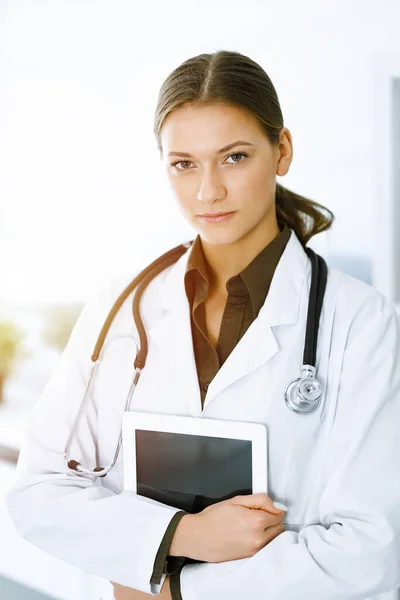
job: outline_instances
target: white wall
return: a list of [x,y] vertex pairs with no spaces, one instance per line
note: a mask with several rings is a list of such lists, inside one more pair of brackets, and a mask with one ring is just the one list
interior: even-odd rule
[[374,103],[374,65],[378,54],[400,52],[399,34],[400,4],[396,1],[285,1],[265,2],[205,1],[187,4],[118,2],[20,1],[3,0],[0,6],[0,66],[3,76],[0,91],[0,141],[2,217],[2,248],[7,257],[1,276],[3,302],[83,299],[109,275],[155,258],[161,251],[196,235],[179,214],[163,179],[152,131],[152,118],[159,86],[168,73],[189,56],[222,48],[238,50],[257,60],[269,73],[277,89],[287,125],[293,133],[295,156],[290,173],[280,182],[329,206],[338,217],[333,231],[316,239],[316,246],[328,254],[347,254],[371,258],[374,250],[378,198],[375,189]]

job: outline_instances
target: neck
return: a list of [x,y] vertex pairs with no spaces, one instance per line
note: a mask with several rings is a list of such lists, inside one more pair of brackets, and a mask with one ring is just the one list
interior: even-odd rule
[[279,235],[280,231],[276,218],[274,218],[256,228],[240,239],[230,244],[224,244],[210,245],[202,239],[201,241],[209,275],[211,289],[213,293],[227,295],[226,284],[231,277],[236,275],[248,266],[257,255],[274,239]]

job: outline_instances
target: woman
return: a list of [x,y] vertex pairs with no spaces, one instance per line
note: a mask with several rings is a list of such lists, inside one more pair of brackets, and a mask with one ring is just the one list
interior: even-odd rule
[[[287,174],[293,157],[292,136],[284,124],[275,90],[265,71],[252,60],[236,52],[221,51],[190,58],[173,71],[162,85],[156,110],[155,133],[168,178],[182,213],[198,234],[189,251],[152,280],[142,298],[141,311],[149,342],[147,362],[129,409],[264,423],[268,430],[268,494],[237,496],[193,515],[123,490],[121,457],[105,479],[70,475],[63,463],[64,447],[84,393],[93,345],[106,315],[126,283],[116,280],[84,308],[59,365],[34,411],[20,459],[18,477],[6,500],[19,534],[49,553],[112,582],[114,599],[133,600],[153,595],[184,600],[256,599],[281,600],[332,600],[365,598],[400,586],[400,438],[397,434],[400,412],[400,325],[393,306],[375,289],[337,270],[330,269],[320,322],[316,366],[323,389],[322,406],[309,416],[289,411],[283,399],[286,384],[297,375],[302,356],[312,267],[304,247],[312,236],[331,227],[333,216],[327,209],[278,185],[275,177]],[[90,409],[79,433],[79,454],[84,464],[108,464],[112,457],[133,357],[124,337],[133,330],[131,302],[125,302],[110,330],[111,342],[93,385]],[[273,500],[286,503],[287,512],[273,506]]]

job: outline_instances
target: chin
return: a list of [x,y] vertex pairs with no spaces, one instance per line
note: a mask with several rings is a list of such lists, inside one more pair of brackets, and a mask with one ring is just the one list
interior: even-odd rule
[[227,231],[212,231],[204,229],[198,230],[199,235],[204,242],[210,246],[215,245],[222,245],[233,244],[243,237],[243,236],[236,232],[225,230]]

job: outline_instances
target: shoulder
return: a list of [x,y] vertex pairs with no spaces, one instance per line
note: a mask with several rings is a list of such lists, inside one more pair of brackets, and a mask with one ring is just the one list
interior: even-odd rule
[[367,330],[376,333],[382,332],[388,328],[393,335],[400,336],[400,316],[396,311],[394,304],[387,299],[381,292],[372,286],[336,268],[329,268],[327,290],[332,294],[335,313],[335,321],[338,326],[348,330],[348,342]]
[[337,295],[337,302],[344,303],[354,310],[358,310],[363,306],[373,306],[379,310],[395,310],[394,305],[378,290],[369,284],[336,268],[328,267],[328,281],[331,280]]
[[[179,253],[174,261],[170,263],[170,257],[165,256],[171,251],[180,250],[182,246],[186,246],[186,244],[181,244],[151,261],[140,264],[135,268],[128,269],[104,280],[102,285],[98,289],[95,294],[95,298],[101,303],[110,304],[112,299],[116,300],[121,293],[132,283],[134,279],[144,271],[148,269],[152,262],[155,262],[153,274],[155,272],[146,286],[143,295],[143,299],[146,304],[149,297],[157,298],[157,294],[161,289],[172,271],[176,271],[178,275],[182,272],[182,268],[185,264],[187,259],[187,251]],[[162,268],[161,262],[162,258],[168,264]]]
[[[146,264],[134,269],[129,269],[104,279],[87,300],[82,313],[86,315],[86,320],[90,321],[90,326],[96,329],[102,326],[110,312],[119,299],[123,299],[113,319],[113,332],[116,334],[130,330],[133,335],[136,331],[133,316],[133,301],[138,286],[130,286],[133,282],[143,271],[148,265]],[[164,282],[173,266],[170,265],[154,276],[146,286],[140,301],[140,315],[146,328],[150,326],[154,318],[158,318],[160,310],[159,305]]]
[[132,269],[106,277],[95,287],[90,295],[86,298],[84,310],[94,315],[95,313],[102,314],[109,311],[123,292],[140,272],[141,271]]

